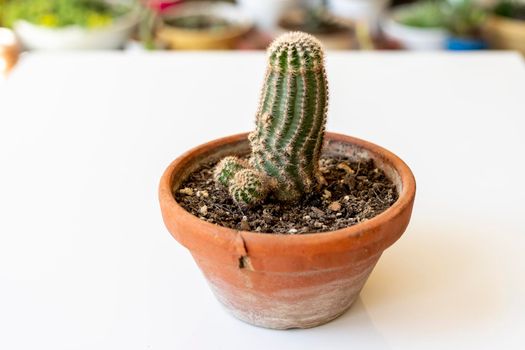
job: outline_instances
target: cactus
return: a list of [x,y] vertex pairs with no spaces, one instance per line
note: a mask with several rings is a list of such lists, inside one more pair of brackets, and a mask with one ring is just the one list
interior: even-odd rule
[[250,168],[249,164],[245,161],[233,156],[229,156],[222,159],[216,166],[214,172],[214,180],[219,186],[223,186],[229,189],[229,192],[234,201],[241,206],[252,206],[261,203],[266,197],[269,187],[266,182],[266,178],[256,171]]
[[222,159],[216,166],[214,172],[214,179],[217,184],[225,187],[229,186],[230,182],[236,174],[240,170],[248,168],[249,166],[245,161],[241,160],[233,156],[229,156]]
[[261,203],[266,198],[269,188],[268,184],[266,182],[266,178],[256,171],[252,169],[243,169],[236,173],[229,186],[229,192],[235,202],[242,206],[252,206]]
[[215,172],[215,178],[218,183],[229,187],[229,191],[235,201],[249,206],[262,202],[270,192],[278,201],[295,201],[318,188],[320,176],[319,171],[319,161],[323,141],[327,110],[328,90],[324,62],[324,53],[318,40],[312,36],[301,32],[291,32],[283,35],[275,40],[268,49],[269,62],[256,116],[256,129],[249,136],[252,151],[248,166],[235,158],[228,157],[219,163]]
[[256,117],[256,130],[249,136],[253,152],[249,163],[256,169],[275,180],[272,191],[277,199],[283,201],[297,200],[304,194],[313,191],[318,185],[318,166],[323,140],[327,109],[328,92],[326,75],[324,65],[324,55],[319,41],[310,35],[298,32],[292,32],[277,38],[268,49],[269,63]]

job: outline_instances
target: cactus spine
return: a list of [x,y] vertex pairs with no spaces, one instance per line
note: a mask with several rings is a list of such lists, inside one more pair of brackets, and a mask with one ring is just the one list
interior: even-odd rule
[[214,179],[216,183],[225,187],[229,186],[230,182],[239,171],[248,168],[249,166],[245,161],[241,160],[233,156],[229,156],[222,159],[216,166],[214,172]]
[[246,206],[252,206],[261,203],[266,198],[269,188],[266,182],[266,178],[256,171],[251,169],[243,169],[238,172],[230,183],[229,192],[236,203]]
[[318,166],[323,142],[327,111],[328,89],[324,61],[324,55],[320,42],[312,36],[301,32],[291,32],[283,35],[275,40],[268,49],[269,62],[256,116],[256,130],[249,135],[252,151],[248,165],[234,157],[227,157],[220,162],[215,171],[215,179],[219,184],[229,187],[230,194],[237,203],[250,206],[262,202],[269,192],[279,201],[291,201],[299,199],[305,194],[317,189],[320,176]]
[[296,200],[315,189],[318,184],[318,165],[323,141],[327,110],[328,89],[324,63],[324,55],[321,45],[317,39],[310,35],[298,32],[293,32],[281,36],[273,42],[268,51],[269,63],[256,117],[256,129],[250,136],[252,151],[250,163],[253,167],[272,179],[272,191],[277,199],[283,201]]

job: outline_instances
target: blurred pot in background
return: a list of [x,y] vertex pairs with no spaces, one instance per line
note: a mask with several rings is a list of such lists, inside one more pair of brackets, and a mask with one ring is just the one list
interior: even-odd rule
[[501,2],[494,8],[492,13],[488,17],[483,29],[484,34],[491,48],[517,50],[525,55],[525,2],[519,1],[510,1],[506,0]]
[[381,16],[389,2],[389,0],[327,0],[327,9],[335,16],[351,23],[354,22],[365,22],[372,35],[378,34],[379,29],[379,23]]
[[234,48],[243,37],[246,34],[251,30],[253,23],[249,16],[248,16],[235,5],[227,3],[201,1],[203,2],[192,2],[179,5],[162,12],[156,35],[158,40],[166,44],[167,47],[172,49],[193,50],[215,50],[230,49]]
[[24,48],[29,49],[57,50],[72,49],[115,49],[123,47],[139,19],[139,13],[138,8],[128,5],[123,2],[115,2],[111,3],[100,0],[80,1],[56,0],[18,0],[5,3],[4,21],[12,27]]
[[276,29],[279,18],[288,10],[298,6],[301,4],[301,0],[236,0],[240,8],[247,14],[252,17],[257,27],[263,31],[272,32]]
[[399,43],[401,47],[411,50],[439,50],[444,49],[447,37],[446,24],[446,19],[443,8],[443,4],[439,2],[424,0],[424,1],[416,3],[394,7],[384,18],[382,22],[381,29],[386,37]]
[[20,49],[14,33],[10,30],[6,28],[0,28],[0,79],[2,76],[6,76],[16,63],[18,59]]
[[354,47],[353,32],[349,26],[340,22],[322,7],[310,7],[306,6],[292,9],[287,11],[279,20],[277,34],[281,34],[290,31],[302,31],[316,36],[323,44],[327,49],[338,50],[352,49]]
[[447,21],[447,28],[449,32],[449,36],[446,43],[446,48],[450,50],[479,50],[487,48],[487,44],[482,36],[481,29],[486,17],[485,11],[472,0],[448,0],[445,10]]

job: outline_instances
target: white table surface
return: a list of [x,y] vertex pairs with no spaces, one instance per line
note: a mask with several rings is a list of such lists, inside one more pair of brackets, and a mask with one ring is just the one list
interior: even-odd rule
[[168,163],[188,148],[211,139],[251,129],[265,66],[264,54],[146,54],[94,53],[86,54],[36,54],[26,56],[0,90],[0,349],[291,349],[525,349],[525,165],[525,65],[517,53],[463,54],[329,53],[327,59],[331,96],[328,129],[370,140],[394,151],[412,167],[419,185],[412,221],[405,235],[383,255],[355,305],[338,320],[311,330],[275,331],[248,326],[227,314],[214,298],[189,253],[172,238],[163,226],[157,201],[157,181]]

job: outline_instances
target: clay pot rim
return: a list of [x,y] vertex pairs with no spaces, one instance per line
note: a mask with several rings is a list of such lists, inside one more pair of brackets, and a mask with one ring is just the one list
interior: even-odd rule
[[364,243],[372,237],[361,237],[378,231],[380,227],[386,225],[411,207],[415,197],[416,185],[413,173],[403,160],[391,152],[379,146],[364,140],[338,133],[326,132],[325,139],[337,142],[354,144],[367,150],[383,159],[393,167],[401,179],[402,190],[397,201],[390,207],[380,214],[364,222],[348,227],[333,231],[301,234],[295,235],[236,230],[205,221],[187,211],[177,203],[171,191],[174,174],[185,168],[194,158],[227,144],[240,142],[247,139],[248,133],[237,134],[217,139],[200,145],[189,150],[174,160],[166,169],[161,178],[159,188],[159,199],[164,209],[173,212],[179,221],[186,221],[191,225],[200,226],[207,229],[201,231],[215,232],[227,240],[234,240],[240,235],[244,238],[252,238],[262,243],[294,246],[298,245],[317,245],[335,241],[357,238]]

